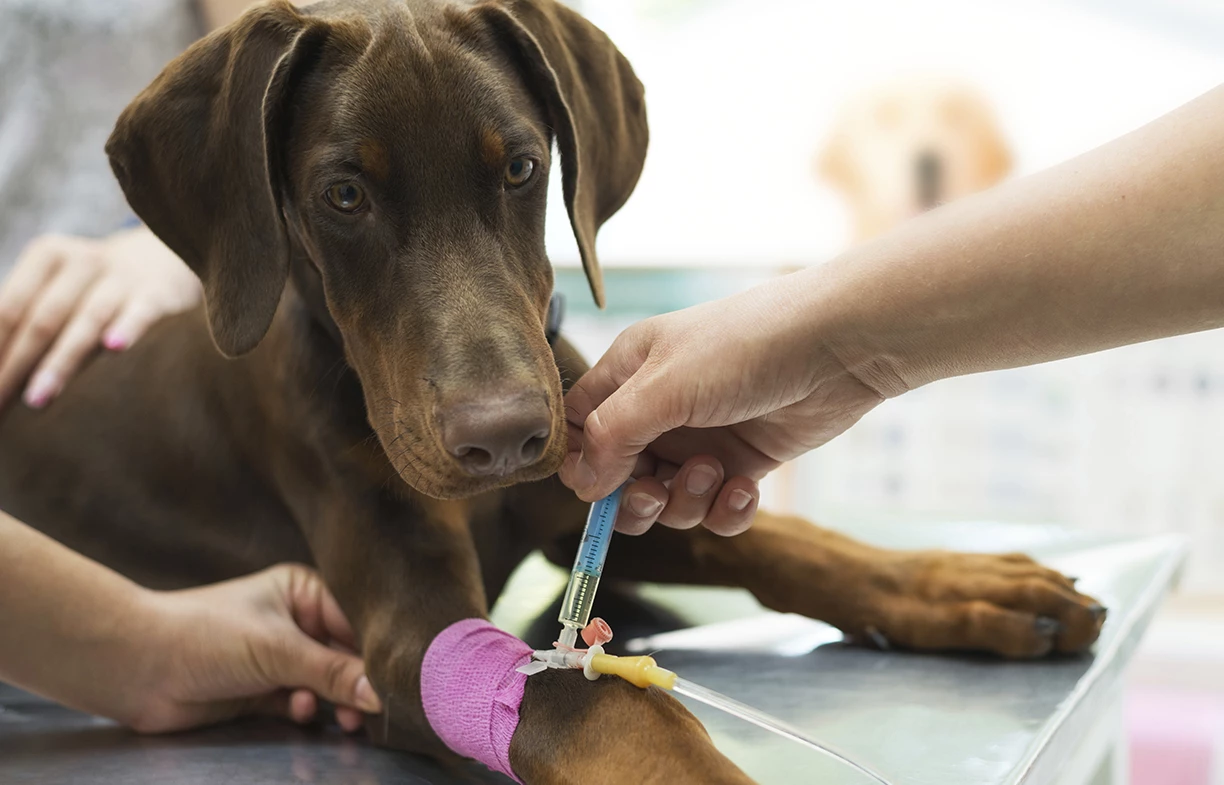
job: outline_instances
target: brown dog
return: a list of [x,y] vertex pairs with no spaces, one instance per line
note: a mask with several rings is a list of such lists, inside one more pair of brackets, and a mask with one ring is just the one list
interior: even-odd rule
[[841,192],[851,210],[855,241],[865,240],[887,231],[902,220],[943,203],[984,189],[1000,181],[1011,168],[1011,156],[990,104],[977,90],[961,82],[935,77],[910,77],[880,85],[855,97],[842,108],[831,135],[815,159],[816,174]]
[[[536,547],[568,566],[587,508],[552,477],[563,454],[562,380],[582,373],[582,363],[563,342],[550,350],[544,324],[553,279],[544,248],[545,187],[553,138],[560,149],[565,198],[596,300],[603,290],[593,247],[595,230],[627,199],[642,167],[647,139],[642,88],[625,60],[601,32],[554,0],[505,0],[480,4],[390,0],[296,10],[283,1],[256,8],[179,57],[123,114],[107,148],[134,210],[202,277],[209,310],[166,320],[129,352],[97,359],[48,411],[13,408],[0,419],[0,507],[150,586],[171,587],[223,579],[289,559],[316,564],[357,629],[370,678],[388,710],[369,729],[377,741],[441,757],[450,756],[424,718],[419,690],[422,653],[436,634],[455,620],[483,616],[517,562]],[[1095,640],[1103,611],[1063,577],[1023,557],[880,551],[797,520],[760,514],[752,530],[734,539],[658,527],[644,538],[618,538],[608,570],[621,578],[745,586],[770,607],[827,620],[853,635],[881,634],[901,646],[985,650],[1019,658],[1082,649]],[[576,764],[589,782],[743,783],[747,778],[716,751],[697,721],[669,696],[609,678],[593,684],[572,673],[547,672],[529,678],[510,755],[514,770],[531,785],[568,782]]]

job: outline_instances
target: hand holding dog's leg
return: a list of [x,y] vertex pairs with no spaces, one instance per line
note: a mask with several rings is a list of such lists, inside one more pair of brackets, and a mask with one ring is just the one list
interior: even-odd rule
[[[253,712],[278,714],[303,723],[314,716],[318,695],[345,707],[374,712],[381,706],[365,681],[360,658],[324,645],[331,641],[352,645],[351,629],[314,571],[300,566],[280,566],[248,577],[182,592],[151,592],[0,513],[0,548],[8,562],[0,573],[0,623],[10,634],[0,637],[0,677],[74,707],[116,719],[143,732],[166,732],[198,726]],[[355,709],[337,709],[343,722],[355,718]]]
[[351,627],[316,571],[299,565],[280,565],[251,576],[196,589],[150,595],[150,603],[168,622],[155,630],[149,647],[161,644],[178,655],[165,661],[154,684],[159,685],[142,713],[138,730],[167,731],[218,721],[252,711],[286,716],[300,723],[314,718],[319,698],[335,703],[337,718],[346,731],[359,728],[363,712],[377,713],[382,706],[365,676],[362,661],[351,651],[356,646]]

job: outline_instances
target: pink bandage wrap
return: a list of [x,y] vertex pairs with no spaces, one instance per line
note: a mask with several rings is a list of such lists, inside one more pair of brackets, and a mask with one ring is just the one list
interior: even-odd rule
[[430,725],[448,747],[458,754],[475,759],[521,783],[512,770],[509,758],[510,743],[519,720],[519,710],[527,677],[515,669],[531,660],[531,648],[517,638],[502,631],[484,619],[472,618],[454,623],[441,632],[432,642],[423,659],[421,675],[421,691],[424,710]]

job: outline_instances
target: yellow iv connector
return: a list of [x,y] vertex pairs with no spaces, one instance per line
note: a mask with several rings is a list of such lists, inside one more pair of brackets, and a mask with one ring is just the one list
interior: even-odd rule
[[597,673],[617,676],[640,688],[645,688],[652,685],[668,690],[673,690],[678,675],[672,671],[659,667],[653,657],[646,656],[621,657],[605,654],[595,654],[591,659],[590,668]]

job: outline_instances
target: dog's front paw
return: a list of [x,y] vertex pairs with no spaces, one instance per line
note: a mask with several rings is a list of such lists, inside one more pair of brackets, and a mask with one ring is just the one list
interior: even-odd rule
[[913,649],[987,651],[1014,658],[1035,658],[1054,652],[1072,653],[1085,650],[1096,641],[1107,612],[1094,598],[1076,591],[1074,581],[1022,554],[988,555],[937,551],[883,552],[875,562],[870,581],[864,587],[861,618],[843,623],[842,628],[856,638],[880,646],[897,645]]

